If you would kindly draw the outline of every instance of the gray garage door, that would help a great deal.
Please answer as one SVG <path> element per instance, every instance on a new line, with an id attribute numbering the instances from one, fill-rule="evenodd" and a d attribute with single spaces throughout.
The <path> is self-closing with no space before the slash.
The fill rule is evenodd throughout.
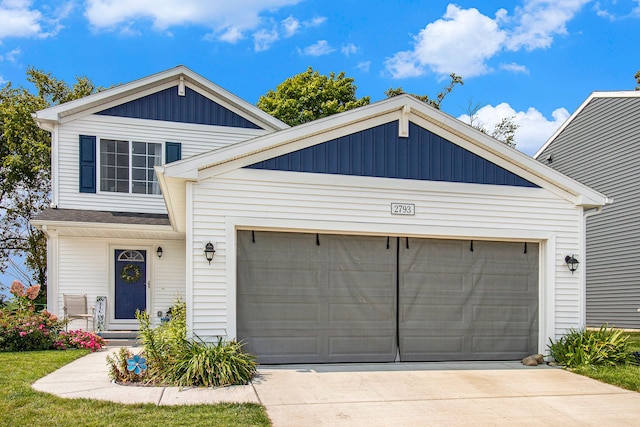
<path id="1" fill-rule="evenodd" d="M 291 233 L 238 231 L 237 309 L 239 338 L 247 343 L 246 350 L 258 355 L 260 363 L 390 362 L 399 359 L 405 361 L 453 360 L 513 360 L 535 352 L 537 347 L 538 267 L 538 244 L 488 242 Z"/>

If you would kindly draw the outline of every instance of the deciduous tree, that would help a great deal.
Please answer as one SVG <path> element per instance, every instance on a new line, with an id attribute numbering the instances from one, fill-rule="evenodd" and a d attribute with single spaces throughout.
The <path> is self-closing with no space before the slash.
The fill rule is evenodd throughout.
<path id="1" fill-rule="evenodd" d="M 50 190 L 50 134 L 37 126 L 31 115 L 35 111 L 85 96 L 97 91 L 95 87 L 87 77 L 77 78 L 73 87 L 43 71 L 29 67 L 27 71 L 27 80 L 35 87 L 35 94 L 23 87 L 14 87 L 10 82 L 0 90 L 0 271 L 4 271 L 10 262 L 10 256 L 23 255 L 30 274 L 30 281 L 42 284 L 42 296 L 46 285 L 46 242 L 43 233 L 31 226 L 28 222 L 49 204 Z"/>
<path id="2" fill-rule="evenodd" d="M 296 75 L 287 79 L 277 86 L 275 90 L 270 90 L 258 100 L 257 107 L 292 126 L 301 124 L 366 105 L 370 103 L 370 97 L 356 98 L 356 88 L 353 78 L 347 77 L 343 71 L 338 74 L 331 72 L 329 76 L 323 75 L 309 67 L 305 72 Z"/>
<path id="3" fill-rule="evenodd" d="M 450 73 L 450 80 L 449 84 L 442 89 L 438 94 L 434 100 L 427 95 L 410 94 L 414 97 L 430 105 L 435 108 L 440 109 L 441 104 L 447 95 L 452 92 L 452 91 L 456 85 L 464 85 L 464 83 L 461 76 L 456 75 L 455 73 Z M 400 87 L 396 88 L 391 88 L 386 91 L 385 94 L 387 97 L 391 97 L 401 95 L 407 93 Z"/>

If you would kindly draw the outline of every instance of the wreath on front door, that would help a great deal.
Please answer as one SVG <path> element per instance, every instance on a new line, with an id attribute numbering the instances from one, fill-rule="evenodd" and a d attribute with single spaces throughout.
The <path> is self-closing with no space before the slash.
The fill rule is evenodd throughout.
<path id="1" fill-rule="evenodd" d="M 127 264 L 121 268 L 120 279 L 127 283 L 132 284 L 138 282 L 141 276 L 140 267 L 134 264 Z"/>

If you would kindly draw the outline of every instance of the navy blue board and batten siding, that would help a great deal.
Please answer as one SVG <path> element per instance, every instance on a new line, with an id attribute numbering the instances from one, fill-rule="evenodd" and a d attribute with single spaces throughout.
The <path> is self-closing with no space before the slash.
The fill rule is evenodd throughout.
<path id="1" fill-rule="evenodd" d="M 413 123 L 409 124 L 409 137 L 398 137 L 398 121 L 388 123 L 247 166 L 246 168 L 327 174 L 332 174 L 422 180 L 500 185 L 539 188 L 535 184 Z"/>
<path id="2" fill-rule="evenodd" d="M 101 115 L 185 123 L 246 128 L 251 129 L 262 129 L 261 127 L 195 91 L 186 86 L 185 91 L 185 96 L 179 96 L 177 87 L 171 87 L 155 93 L 115 106 L 96 113 Z"/>

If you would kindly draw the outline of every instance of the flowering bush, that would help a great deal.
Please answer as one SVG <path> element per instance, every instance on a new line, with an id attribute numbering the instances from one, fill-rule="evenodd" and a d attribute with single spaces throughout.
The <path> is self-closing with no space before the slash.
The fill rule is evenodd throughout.
<path id="1" fill-rule="evenodd" d="M 23 312 L 18 311 L 2 310 L 0 313 L 0 351 L 17 351 L 44 350 L 53 348 L 53 344 L 59 332 L 63 328 L 64 322 L 60 321 L 56 316 L 46 311 L 38 312 L 27 311 Z"/>
<path id="2" fill-rule="evenodd" d="M 40 312 L 36 311 L 34 301 L 40 293 L 40 285 L 26 287 L 19 281 L 15 280 L 11 285 L 10 292 L 13 296 L 12 300 L 0 310 L 0 351 L 24 351 L 73 348 L 86 349 L 93 351 L 103 348 L 106 344 L 105 340 L 94 333 L 79 330 L 66 332 L 62 331 L 66 322 L 59 319 L 53 314 L 45 310 Z"/>
<path id="3" fill-rule="evenodd" d="M 53 348 L 53 344 L 59 332 L 65 324 L 51 313 L 45 310 L 40 312 L 35 311 L 34 301 L 40 292 L 40 284 L 26 288 L 20 281 L 16 280 L 11 284 L 10 291 L 14 298 L 0 311 L 0 351 L 15 351 L 44 350 Z"/>
<path id="4" fill-rule="evenodd" d="M 54 348 L 59 349 L 73 348 L 88 349 L 94 352 L 101 349 L 106 345 L 106 341 L 100 336 L 92 332 L 88 332 L 80 330 L 73 330 L 67 332 L 63 331 L 59 333 L 58 338 L 53 344 Z"/>

